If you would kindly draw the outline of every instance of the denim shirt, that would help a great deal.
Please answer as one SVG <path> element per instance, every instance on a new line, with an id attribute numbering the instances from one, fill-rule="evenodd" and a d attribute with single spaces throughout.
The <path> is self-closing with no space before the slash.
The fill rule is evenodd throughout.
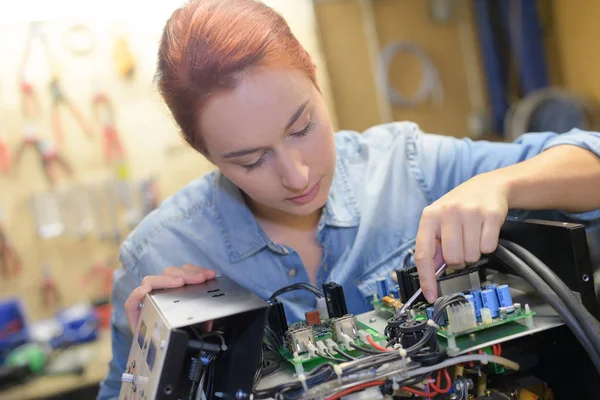
<path id="1" fill-rule="evenodd" d="M 478 174 L 526 160 L 551 147 L 567 144 L 582 147 L 600 155 L 600 133 L 576 130 L 560 135 L 549 133 L 526 134 L 513 143 L 477 141 L 422 133 L 416 124 L 407 121 L 374 126 L 363 133 L 342 131 L 335 134 L 337 156 L 335 173 L 331 189 L 318 226 L 317 241 L 323 248 L 323 256 L 317 275 L 317 285 L 333 280 L 343 286 L 348 312 L 358 314 L 370 310 L 369 299 L 375 291 L 375 281 L 382 276 L 392 283 L 392 272 L 402 267 L 404 259 L 414 244 L 422 210 L 463 182 Z M 113 357 L 108 375 L 101 385 L 99 399 L 117 398 L 120 388 L 120 378 L 127 360 L 132 338 L 123 306 L 130 293 L 146 275 L 160 275 L 166 267 L 188 263 L 216 270 L 265 299 L 282 286 L 310 281 L 301 259 L 294 249 L 274 243 L 262 230 L 245 204 L 239 190 L 221 172 L 215 171 L 197 179 L 166 200 L 139 225 L 122 244 L 120 256 L 123 267 L 115 272 L 113 289 L 112 342 Z M 305 292 L 297 291 L 281 296 L 289 323 L 304 318 L 304 313 L 316 308 L 315 296 Z M 583 220 L 595 219 L 600 216 L 600 210 L 571 216 Z"/>

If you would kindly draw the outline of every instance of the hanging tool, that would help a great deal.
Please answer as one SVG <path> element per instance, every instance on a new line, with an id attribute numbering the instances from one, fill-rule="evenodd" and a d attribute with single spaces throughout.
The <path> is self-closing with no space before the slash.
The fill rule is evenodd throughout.
<path id="1" fill-rule="evenodd" d="M 42 305 L 49 307 L 55 307 L 60 303 L 62 299 L 55 281 L 51 274 L 49 265 L 45 264 L 43 267 L 43 276 L 41 285 L 40 289 L 41 293 Z"/>
<path id="2" fill-rule="evenodd" d="M 62 87 L 57 65 L 51 56 L 49 47 L 45 36 L 42 31 L 40 22 L 31 22 L 29 32 L 26 40 L 25 49 L 21 65 L 21 79 L 23 83 L 27 83 L 26 75 L 25 71 L 30 54 L 32 45 L 35 39 L 38 39 L 44 49 L 45 55 L 49 65 L 51 78 L 49 87 L 52 99 L 51 115 L 52 127 L 56 143 L 59 146 L 63 144 L 64 138 L 63 131 L 59 109 L 62 106 L 66 107 L 71 113 L 86 135 L 92 136 L 92 131 L 90 126 L 74 103 L 67 98 Z"/>
<path id="3" fill-rule="evenodd" d="M 29 147 L 33 147 L 38 154 L 47 179 L 51 185 L 55 183 L 55 164 L 61 166 L 70 177 L 72 170 L 66 161 L 52 146 L 49 142 L 43 140 L 38 137 L 38 125 L 41 114 L 41 107 L 36 93 L 32 85 L 25 81 L 21 81 L 22 107 L 22 112 L 25 123 L 25 128 L 24 137 L 14 154 L 13 163 L 17 167 L 25 150 Z"/>
<path id="4" fill-rule="evenodd" d="M 125 152 L 117 130 L 116 128 L 114 108 L 112 103 L 106 95 L 102 93 L 99 93 L 94 96 L 92 103 L 95 118 L 102 127 L 103 128 L 104 152 L 106 162 L 109 163 L 114 160 L 121 161 L 125 156 Z"/>
<path id="5" fill-rule="evenodd" d="M 93 136 L 90 126 L 74 103 L 69 100 L 65 95 L 58 75 L 56 75 L 51 79 L 50 86 L 52 97 L 52 105 L 51 112 L 52 126 L 57 144 L 62 145 L 64 141 L 64 135 L 59 110 L 61 106 L 65 107 L 73 116 L 75 118 L 85 134 L 89 137 Z"/>
<path id="6" fill-rule="evenodd" d="M 118 74 L 124 79 L 127 80 L 131 80 L 133 77 L 136 69 L 134 56 L 133 55 L 128 42 L 125 37 L 121 37 L 115 42 L 114 55 Z"/>
<path id="7" fill-rule="evenodd" d="M 3 224 L 3 218 L 0 210 L 0 273 L 5 279 L 14 278 L 21 272 L 21 261 L 19 256 L 10 242 Z"/>
<path id="8" fill-rule="evenodd" d="M 55 185 L 57 178 L 57 166 L 63 170 L 66 176 L 70 177 L 72 174 L 72 170 L 69 164 L 53 147 L 49 142 L 40 139 L 36 137 L 25 137 L 17 149 L 15 153 L 14 161 L 17 166 L 26 148 L 33 147 L 38 154 L 47 180 L 50 185 Z"/>
<path id="9" fill-rule="evenodd" d="M 61 217 L 61 209 L 57 198 L 54 193 L 49 193 L 47 194 L 40 194 L 32 197 L 31 202 L 31 210 L 37 225 L 39 238 L 46 239 L 57 237 L 63 235 L 67 229 Z"/>
<path id="10" fill-rule="evenodd" d="M 92 281 L 99 280 L 102 282 L 101 289 L 101 295 L 105 297 L 110 297 L 112 287 L 114 268 L 108 263 L 104 263 L 100 262 L 93 265 L 88 272 L 86 272 L 82 278 L 82 284 L 86 286 Z"/>

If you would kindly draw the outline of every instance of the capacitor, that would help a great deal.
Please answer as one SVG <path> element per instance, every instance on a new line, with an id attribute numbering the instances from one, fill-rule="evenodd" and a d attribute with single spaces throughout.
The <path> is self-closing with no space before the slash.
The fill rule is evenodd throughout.
<path id="1" fill-rule="evenodd" d="M 447 324 L 447 320 L 446 317 L 447 315 L 445 311 L 441 314 L 440 319 L 440 321 L 435 323 L 438 323 L 438 325 L 443 326 Z M 433 315 L 434 307 L 432 306 L 426 308 L 426 312 L 427 318 L 433 320 Z"/>
<path id="2" fill-rule="evenodd" d="M 378 296 L 379 299 L 383 299 L 383 297 L 387 296 L 389 291 L 387 279 L 385 278 L 378 278 L 375 283 L 376 283 L 377 292 Z"/>
<path id="3" fill-rule="evenodd" d="M 496 287 L 496 292 L 498 299 L 500 308 L 501 307 L 509 307 L 513 306 L 513 303 L 509 287 L 507 284 L 503 284 Z"/>
<path id="4" fill-rule="evenodd" d="M 466 294 L 464 296 L 466 300 L 473 304 L 474 309 L 475 313 L 475 316 L 478 317 L 480 316 L 480 307 L 477 303 L 475 299 L 475 296 L 471 294 Z"/>
<path id="5" fill-rule="evenodd" d="M 492 284 L 485 285 L 484 288 L 485 289 L 494 289 L 499 285 L 496 283 L 490 283 Z"/>
<path id="6" fill-rule="evenodd" d="M 480 319 L 481 313 L 481 308 L 483 308 L 481 293 L 481 289 L 476 289 L 478 290 L 474 290 L 470 293 L 473 297 L 475 308 L 476 317 Z"/>
<path id="7" fill-rule="evenodd" d="M 498 300 L 495 289 L 485 289 L 481 291 L 482 303 L 484 307 L 489 309 L 492 317 L 495 318 L 498 316 L 499 310 L 499 305 Z"/>

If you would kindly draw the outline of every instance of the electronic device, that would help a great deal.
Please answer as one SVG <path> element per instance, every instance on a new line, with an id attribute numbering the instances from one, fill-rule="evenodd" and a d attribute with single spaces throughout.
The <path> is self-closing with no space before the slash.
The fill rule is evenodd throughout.
<path id="1" fill-rule="evenodd" d="M 119 400 L 195 399 L 197 392 L 204 391 L 206 398 L 244 399 L 249 398 L 254 384 L 255 372 L 260 362 L 262 338 L 267 315 L 267 303 L 226 276 L 219 276 L 214 279 L 197 285 L 187 285 L 180 288 L 153 291 L 145 297 L 126 367 L 123 373 Z"/>
<path id="2" fill-rule="evenodd" d="M 193 399 L 196 393 L 209 393 L 206 398 L 293 399 L 297 400 L 349 398 L 379 400 L 392 395 L 394 399 L 425 398 L 460 400 L 526 399 L 551 400 L 566 398 L 595 399 L 600 390 L 600 326 L 588 245 L 583 225 L 545 221 L 508 219 L 502 229 L 499 249 L 467 268 L 456 271 L 447 270 L 438 277 L 439 299 L 431 305 L 421 296 L 401 314 L 399 309 L 419 288 L 418 274 L 410 262 L 396 272 L 397 284 L 377 278 L 372 311 L 357 316 L 347 309 L 342 285 L 326 281 L 321 290 L 307 283 L 298 283 L 279 289 L 265 302 L 243 290 L 225 277 L 204 284 L 153 293 L 146 298 L 132 347 L 120 399 L 155 398 Z M 283 294 L 294 290 L 307 290 L 317 297 L 317 309 L 307 311 L 304 320 L 288 324 Z M 207 389 L 206 380 L 211 375 L 204 366 L 197 370 L 198 362 L 214 367 L 212 387 Z M 156 320 L 168 329 L 157 330 Z M 167 388 L 174 397 L 164 397 Z M 239 290 L 240 295 L 227 297 Z M 149 350 L 153 340 L 155 350 Z"/>

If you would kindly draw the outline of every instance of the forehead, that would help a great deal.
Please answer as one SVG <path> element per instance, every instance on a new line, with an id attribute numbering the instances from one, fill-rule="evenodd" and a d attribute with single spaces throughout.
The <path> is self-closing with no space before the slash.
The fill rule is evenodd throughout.
<path id="1" fill-rule="evenodd" d="M 283 69 L 257 68 L 244 75 L 239 85 L 234 89 L 219 93 L 210 99 L 200 118 L 199 125 L 205 142 L 210 153 L 221 153 L 250 147 L 267 146 L 276 137 L 280 137 L 293 114 L 297 111 L 299 107 L 313 96 L 313 88 L 312 81 L 299 71 Z"/>

